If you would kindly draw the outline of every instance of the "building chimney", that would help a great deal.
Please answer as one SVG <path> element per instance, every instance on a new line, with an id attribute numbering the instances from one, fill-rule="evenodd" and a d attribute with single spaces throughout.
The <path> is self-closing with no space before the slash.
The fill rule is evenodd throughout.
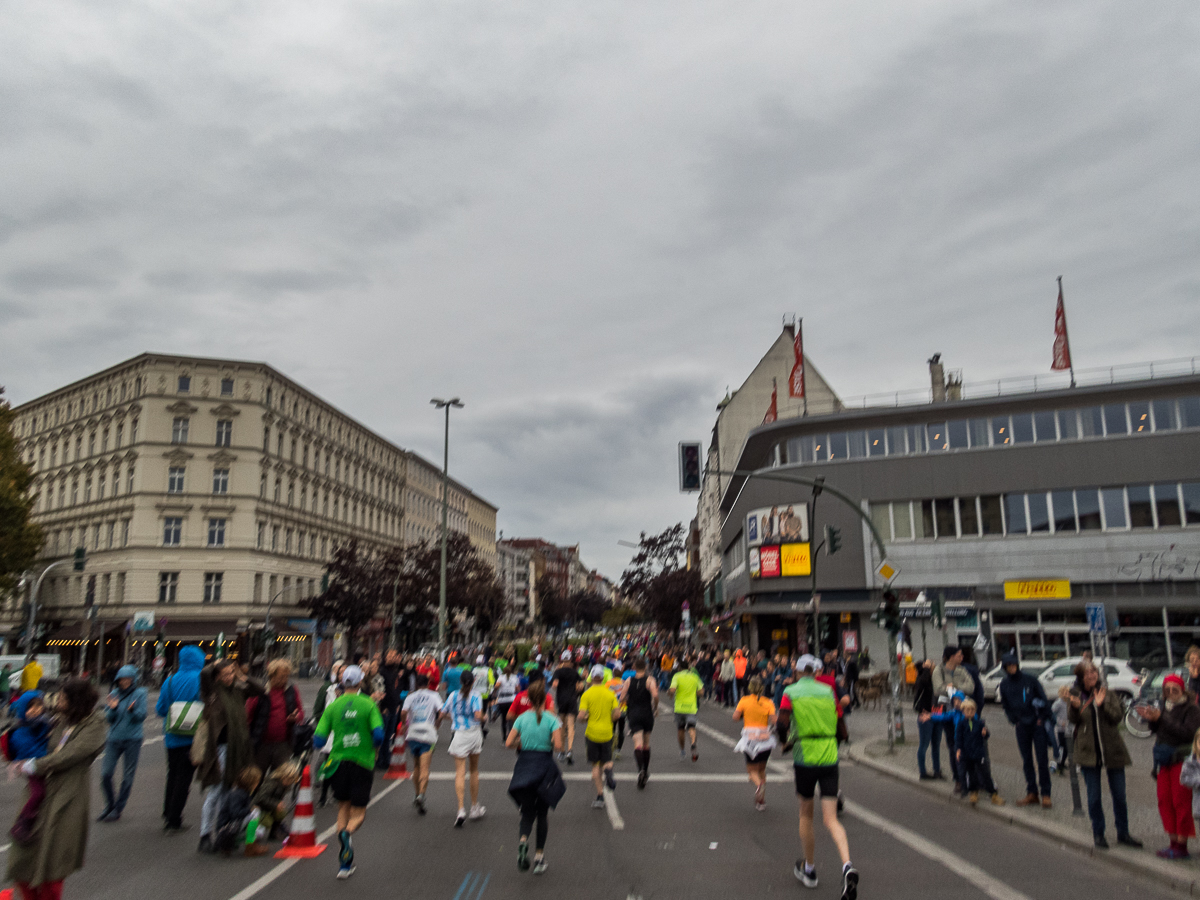
<path id="1" fill-rule="evenodd" d="M 932 401 L 936 403 L 946 402 L 946 385 L 944 372 L 944 368 L 940 360 L 941 355 L 940 352 L 934 354 L 928 361 L 930 373 L 932 392 Z"/>
<path id="2" fill-rule="evenodd" d="M 962 399 L 962 390 L 963 382 L 961 370 L 954 370 L 946 377 L 946 399 L 952 401 L 957 401 Z"/>

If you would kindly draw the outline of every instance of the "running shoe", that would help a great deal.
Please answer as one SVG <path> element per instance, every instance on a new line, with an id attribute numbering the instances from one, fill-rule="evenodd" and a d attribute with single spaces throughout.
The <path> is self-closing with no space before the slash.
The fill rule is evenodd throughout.
<path id="1" fill-rule="evenodd" d="M 356 871 L 356 866 L 342 866 L 337 873 L 337 879 L 342 880 L 348 880 Z"/>
<path id="2" fill-rule="evenodd" d="M 605 808 L 605 802 L 602 796 L 597 796 L 595 800 L 593 801 L 592 806 L 593 809 L 601 809 Z"/>
<path id="3" fill-rule="evenodd" d="M 694 743 L 691 746 L 691 758 L 693 762 L 698 761 L 699 755 L 697 747 Z"/>
<path id="4" fill-rule="evenodd" d="M 544 858 L 540 858 L 535 860 L 531 874 L 538 875 L 544 874 L 547 869 L 547 864 Z"/>
<path id="5" fill-rule="evenodd" d="M 765 802 L 755 801 L 755 807 L 756 811 L 765 811 L 767 807 Z"/>
<path id="6" fill-rule="evenodd" d="M 816 888 L 818 885 L 818 880 L 815 869 L 808 871 L 805 868 L 803 860 L 797 860 L 794 867 L 794 876 L 799 880 L 802 885 L 808 888 Z"/>
<path id="7" fill-rule="evenodd" d="M 518 869 L 521 871 L 527 871 L 530 867 L 528 856 L 528 843 L 525 841 L 520 841 L 518 851 Z"/>
<path id="8" fill-rule="evenodd" d="M 566 754 L 566 761 L 568 765 L 574 765 L 573 755 L 573 751 L 568 751 Z"/>
<path id="9" fill-rule="evenodd" d="M 637 786 L 639 790 L 644 789 L 649 774 L 644 770 L 638 772 L 637 781 Z"/>
<path id="10" fill-rule="evenodd" d="M 765 785 L 760 785 L 755 788 L 754 793 L 756 806 L 760 806 L 765 808 Z"/>
<path id="11" fill-rule="evenodd" d="M 339 863 L 343 869 L 350 867 L 354 856 L 351 836 L 349 830 L 342 830 L 338 832 L 339 848 Z"/>
<path id="12" fill-rule="evenodd" d="M 467 818 L 467 813 L 465 809 L 459 808 L 454 825 L 455 828 L 462 828 Z"/>
<path id="13" fill-rule="evenodd" d="M 420 814 L 425 816 L 427 812 L 425 804 L 425 794 L 419 794 L 415 799 L 414 803 L 417 807 Z"/>
<path id="14" fill-rule="evenodd" d="M 470 820 L 475 821 L 483 818 L 486 812 L 486 807 L 479 804 L 474 804 L 471 809 L 469 816 Z"/>
<path id="15" fill-rule="evenodd" d="M 859 880 L 859 873 L 852 867 L 846 867 L 843 872 L 843 887 L 841 896 L 841 900 L 856 900 L 857 896 L 857 888 Z"/>
<path id="16" fill-rule="evenodd" d="M 617 786 L 613 772 L 613 770 L 609 769 L 605 771 L 605 783 L 611 791 L 615 791 Z"/>

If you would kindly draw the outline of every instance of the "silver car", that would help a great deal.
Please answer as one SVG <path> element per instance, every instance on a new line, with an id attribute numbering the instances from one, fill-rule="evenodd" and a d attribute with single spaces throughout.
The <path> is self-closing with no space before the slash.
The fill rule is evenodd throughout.
<path id="1" fill-rule="evenodd" d="M 1005 674 L 1002 664 L 998 664 L 981 676 L 986 701 L 1000 703 L 1000 684 Z M 1025 660 L 1020 663 L 1021 669 L 1036 677 L 1051 664 L 1041 661 Z"/>
<path id="2" fill-rule="evenodd" d="M 1109 689 L 1121 699 L 1123 706 L 1127 708 L 1140 691 L 1142 679 L 1140 673 L 1131 666 L 1128 660 L 1109 657 L 1104 657 L 1093 660 L 1101 671 L 1103 679 Z M 1073 685 L 1075 681 L 1075 668 L 1083 657 L 1070 657 L 1053 663 L 1040 674 L 1039 678 L 1051 703 L 1061 687 Z"/>

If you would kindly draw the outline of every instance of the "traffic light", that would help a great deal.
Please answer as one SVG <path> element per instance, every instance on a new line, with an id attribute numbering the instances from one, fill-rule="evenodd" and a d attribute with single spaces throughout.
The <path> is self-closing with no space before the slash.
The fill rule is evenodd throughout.
<path id="1" fill-rule="evenodd" d="M 827 614 L 818 615 L 819 644 L 823 647 L 829 646 L 831 634 L 831 616 Z"/>
<path id="2" fill-rule="evenodd" d="M 679 442 L 680 492 L 692 492 L 701 490 L 701 444 L 697 442 Z"/>
<path id="3" fill-rule="evenodd" d="M 885 629 L 891 634 L 897 634 L 901 628 L 900 606 L 898 596 L 893 591 L 885 591 L 883 595 L 883 601 L 872 618 L 878 626 Z"/>
<path id="4" fill-rule="evenodd" d="M 825 525 L 825 553 L 830 556 L 836 553 L 842 546 L 840 529 L 831 525 Z"/>
<path id="5" fill-rule="evenodd" d="M 85 547 L 81 546 L 75 549 L 74 554 L 74 562 L 73 567 L 75 572 L 83 572 L 86 564 L 86 551 Z"/>

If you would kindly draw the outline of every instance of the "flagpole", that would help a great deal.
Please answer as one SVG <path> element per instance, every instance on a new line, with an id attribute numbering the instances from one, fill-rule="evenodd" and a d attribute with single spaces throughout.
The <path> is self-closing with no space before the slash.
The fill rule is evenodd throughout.
<path id="1" fill-rule="evenodd" d="M 1076 388 L 1076 381 L 1073 366 L 1073 359 L 1069 362 L 1070 380 L 1070 388 Z M 1063 299 L 1062 279 L 1061 275 L 1057 277 L 1060 299 Z M 1064 334 L 1066 332 L 1065 299 L 1063 302 Z M 1068 348 L 1069 346 L 1069 338 L 1068 340 Z"/>
<path id="2" fill-rule="evenodd" d="M 805 374 L 805 388 L 803 398 L 803 416 L 808 416 L 807 395 L 807 386 L 806 371 Z M 803 320 L 801 316 L 798 321 L 798 334 L 802 345 L 802 326 Z"/>

